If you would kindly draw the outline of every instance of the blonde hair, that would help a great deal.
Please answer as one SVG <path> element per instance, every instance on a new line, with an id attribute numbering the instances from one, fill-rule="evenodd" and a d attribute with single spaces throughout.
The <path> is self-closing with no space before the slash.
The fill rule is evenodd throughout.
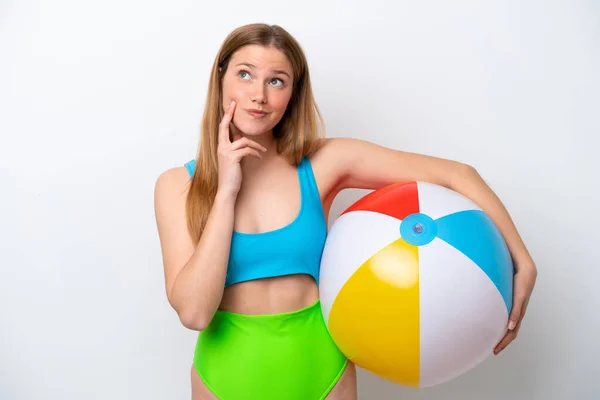
<path id="1" fill-rule="evenodd" d="M 196 168 L 191 180 L 186 205 L 187 227 L 195 244 L 199 241 L 214 201 L 217 190 L 218 174 L 217 149 L 218 139 L 218 127 L 224 115 L 222 103 L 222 80 L 232 55 L 245 45 L 256 45 L 271 46 L 283 52 L 291 63 L 293 70 L 293 89 L 289 104 L 281 120 L 273 129 L 273 134 L 277 141 L 277 152 L 282 155 L 293 165 L 297 166 L 304 157 L 312 154 L 321 146 L 325 131 L 324 122 L 313 96 L 307 61 L 300 44 L 285 30 L 278 25 L 256 24 L 249 24 L 236 29 L 229 34 L 221 46 L 212 67 L 201 127 L 201 136 L 196 158 Z"/>

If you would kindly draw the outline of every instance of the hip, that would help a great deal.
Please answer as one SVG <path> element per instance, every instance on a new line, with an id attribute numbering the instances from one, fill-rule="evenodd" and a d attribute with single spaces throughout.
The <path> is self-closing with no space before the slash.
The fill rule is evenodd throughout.
<path id="1" fill-rule="evenodd" d="M 323 318 L 320 301 L 318 300 L 311 305 L 294 311 L 272 314 L 250 315 L 222 310 L 218 310 L 207 328 L 198 335 L 194 357 L 194 366 L 205 384 L 219 399 L 258 398 L 267 400 L 281 398 L 311 400 L 324 398 L 343 373 L 347 360 L 330 337 Z"/>

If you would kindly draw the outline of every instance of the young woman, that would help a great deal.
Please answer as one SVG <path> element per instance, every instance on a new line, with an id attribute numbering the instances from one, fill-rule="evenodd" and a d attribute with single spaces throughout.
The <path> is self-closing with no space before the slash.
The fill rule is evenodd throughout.
<path id="1" fill-rule="evenodd" d="M 319 263 L 327 232 L 327 218 L 332 201 L 345 188 L 375 189 L 395 182 L 419 180 L 449 187 L 476 202 L 490 215 L 504 236 L 516 266 L 513 310 L 507 335 L 496 347 L 499 352 L 516 337 L 537 277 L 536 267 L 502 203 L 473 168 L 458 162 L 390 149 L 366 141 L 347 138 L 324 139 L 320 115 L 313 97 L 307 61 L 299 44 L 281 27 L 252 23 L 234 30 L 223 43 L 212 69 L 202 124 L 201 140 L 196 159 L 160 174 L 155 187 L 155 208 L 164 266 L 167 296 L 184 326 L 199 332 L 191 373 L 193 399 L 249 399 L 266 400 L 357 399 L 355 368 L 338 349 L 328 334 L 320 309 L 318 286 Z"/>

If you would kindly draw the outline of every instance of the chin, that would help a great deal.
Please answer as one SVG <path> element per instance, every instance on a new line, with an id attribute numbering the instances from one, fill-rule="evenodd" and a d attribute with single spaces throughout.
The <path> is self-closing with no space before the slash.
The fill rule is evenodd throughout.
<path id="1" fill-rule="evenodd" d="M 235 124 L 235 126 L 239 132 L 241 134 L 245 136 L 257 136 L 262 134 L 267 130 L 260 128 L 262 127 L 250 127 L 242 125 L 242 126 Z"/>
<path id="2" fill-rule="evenodd" d="M 258 136 L 262 134 L 271 130 L 275 126 L 271 126 L 271 124 L 266 124 L 254 122 L 248 122 L 244 121 L 240 123 L 234 121 L 235 127 L 243 134 L 247 136 Z"/>

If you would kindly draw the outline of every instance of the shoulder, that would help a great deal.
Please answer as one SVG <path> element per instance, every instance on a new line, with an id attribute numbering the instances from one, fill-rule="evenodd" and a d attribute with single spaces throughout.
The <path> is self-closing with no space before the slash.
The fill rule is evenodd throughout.
<path id="1" fill-rule="evenodd" d="M 372 143 L 359 139 L 344 137 L 322 138 L 317 150 L 310 157 L 311 163 L 318 168 L 323 168 L 330 171 L 337 170 L 342 170 L 348 165 L 354 162 L 362 147 Z"/>
<path id="2" fill-rule="evenodd" d="M 321 140 L 318 150 L 314 153 L 315 157 L 318 154 L 323 154 L 322 157 L 345 157 L 350 156 L 362 146 L 367 145 L 372 145 L 372 143 L 361 139 L 346 137 L 333 137 L 331 138 L 326 138 Z"/>
<path id="3" fill-rule="evenodd" d="M 317 150 L 312 153 L 309 157 L 311 166 L 318 186 L 323 198 L 330 200 L 336 196 L 339 191 L 343 189 L 347 179 L 347 175 L 350 170 L 357 151 L 360 151 L 360 146 L 363 141 L 355 139 L 343 137 L 330 138 L 320 139 Z"/>
<path id="4" fill-rule="evenodd" d="M 189 186 L 190 180 L 190 176 L 186 165 L 170 168 L 162 172 L 157 178 L 155 183 L 154 194 L 155 202 L 157 206 L 165 203 L 170 203 L 178 200 L 185 199 Z"/>

